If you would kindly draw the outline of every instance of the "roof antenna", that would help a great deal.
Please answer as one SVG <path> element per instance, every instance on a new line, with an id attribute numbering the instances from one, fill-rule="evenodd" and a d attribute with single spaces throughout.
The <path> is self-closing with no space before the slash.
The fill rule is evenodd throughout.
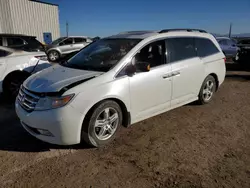
<path id="1" fill-rule="evenodd" d="M 69 25 L 67 20 L 66 25 L 66 35 L 68 38 L 69 30 Z"/>

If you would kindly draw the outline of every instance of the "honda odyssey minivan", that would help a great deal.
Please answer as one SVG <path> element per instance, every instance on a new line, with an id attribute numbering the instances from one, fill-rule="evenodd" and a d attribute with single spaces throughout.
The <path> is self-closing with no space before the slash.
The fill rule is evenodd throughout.
<path id="1" fill-rule="evenodd" d="M 209 103 L 224 80 L 225 76 L 225 57 L 216 39 L 210 34 L 203 30 L 193 29 L 170 29 L 159 31 L 135 31 L 125 32 L 96 41 L 84 48 L 67 61 L 44 70 L 28 78 L 21 87 L 15 105 L 17 114 L 20 119 L 22 125 L 30 134 L 43 141 L 60 145 L 68 145 L 77 144 L 84 141 L 93 146 L 98 147 L 106 144 L 114 139 L 121 126 L 127 127 L 135 123 L 194 101 L 204 104 Z"/>

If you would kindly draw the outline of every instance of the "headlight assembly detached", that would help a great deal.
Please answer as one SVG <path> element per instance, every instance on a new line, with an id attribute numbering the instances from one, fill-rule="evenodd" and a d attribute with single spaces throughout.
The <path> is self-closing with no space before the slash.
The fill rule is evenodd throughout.
<path id="1" fill-rule="evenodd" d="M 37 104 L 36 105 L 35 110 L 41 110 L 39 111 L 53 109 L 62 107 L 63 106 L 64 106 L 70 102 L 72 98 L 73 98 L 75 94 L 71 94 L 69 95 L 58 97 L 48 97 L 40 98 Z"/>

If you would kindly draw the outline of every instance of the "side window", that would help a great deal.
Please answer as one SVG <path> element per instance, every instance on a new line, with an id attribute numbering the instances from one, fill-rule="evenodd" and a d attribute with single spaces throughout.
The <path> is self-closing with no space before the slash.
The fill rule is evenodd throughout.
<path id="1" fill-rule="evenodd" d="M 219 43 L 221 45 L 225 45 L 225 46 L 229 45 L 227 41 L 228 40 L 222 39 L 224 40 L 220 40 Z"/>
<path id="2" fill-rule="evenodd" d="M 5 57 L 9 55 L 10 54 L 6 51 L 0 49 L 0 58 L 3 57 Z"/>
<path id="3" fill-rule="evenodd" d="M 215 54 L 219 52 L 219 50 L 214 44 L 211 40 L 203 38 L 197 38 L 195 39 L 196 43 L 196 46 L 199 58 L 200 57 L 204 57 Z"/>
<path id="4" fill-rule="evenodd" d="M 75 43 L 82 43 L 86 42 L 86 39 L 84 38 L 74 38 Z"/>
<path id="5" fill-rule="evenodd" d="M 0 39 L 0 46 L 3 46 L 3 40 L 1 36 Z"/>
<path id="6" fill-rule="evenodd" d="M 73 44 L 73 38 L 69 38 L 65 40 L 60 43 L 60 45 L 68 45 Z"/>
<path id="7" fill-rule="evenodd" d="M 172 38 L 166 39 L 166 46 L 167 52 L 168 62 L 174 62 L 178 61 L 192 58 L 197 56 L 194 43 L 194 39 L 192 38 L 188 38 L 182 37 L 184 38 Z"/>
<path id="8" fill-rule="evenodd" d="M 23 39 L 15 37 L 10 37 L 6 38 L 7 40 L 7 46 L 10 47 L 15 47 L 24 45 L 25 43 Z"/>
<path id="9" fill-rule="evenodd" d="M 231 46 L 236 45 L 234 41 L 230 40 L 227 40 L 228 45 Z"/>
<path id="10" fill-rule="evenodd" d="M 136 54 L 135 59 L 135 63 L 144 62 L 146 62 L 150 64 L 150 67 L 154 67 L 162 65 L 166 63 L 166 59 L 165 52 L 166 52 L 165 45 L 165 41 L 163 40 L 159 41 L 157 41 L 149 44 L 144 47 Z"/>

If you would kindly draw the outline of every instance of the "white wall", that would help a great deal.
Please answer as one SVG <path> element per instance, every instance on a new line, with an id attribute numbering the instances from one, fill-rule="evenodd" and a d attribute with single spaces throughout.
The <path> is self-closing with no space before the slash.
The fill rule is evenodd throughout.
<path id="1" fill-rule="evenodd" d="M 35 2 L 27 0 L 0 0 L 0 32 L 5 33 L 23 34 L 36 36 L 39 41 L 43 42 L 43 32 L 51 32 L 53 40 L 60 37 L 59 23 L 58 6 L 45 4 L 43 3 Z"/>

